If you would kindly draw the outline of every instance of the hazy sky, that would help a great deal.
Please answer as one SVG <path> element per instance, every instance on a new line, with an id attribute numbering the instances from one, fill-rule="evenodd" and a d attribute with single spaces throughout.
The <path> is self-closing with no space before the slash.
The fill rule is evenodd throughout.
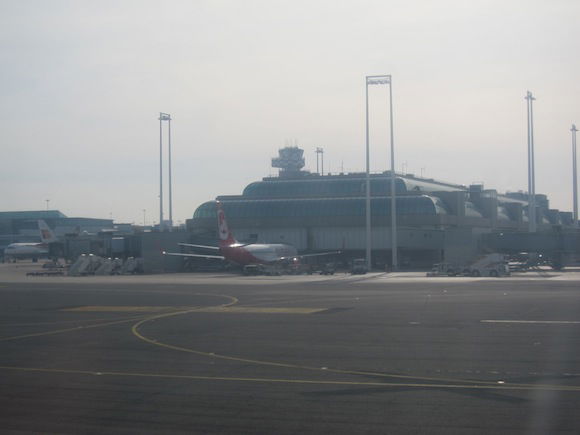
<path id="1" fill-rule="evenodd" d="M 300 1 L 28 1 L 0 0 L 0 210 L 35 210 L 49 206 L 70 216 L 113 217 L 116 221 L 142 223 L 145 208 L 148 224 L 159 217 L 158 193 L 159 111 L 172 113 L 174 221 L 189 219 L 198 205 L 221 194 L 240 194 L 245 184 L 278 172 L 270 167 L 270 160 L 288 140 L 296 140 L 305 151 L 307 169 L 316 170 L 315 147 L 324 147 L 326 171 L 364 171 L 364 75 L 393 74 L 396 167 L 430 177 L 461 184 L 481 182 L 500 191 L 527 190 L 526 90 L 535 93 L 536 192 L 549 194 L 552 208 L 572 209 L 571 123 L 580 123 L 580 2 L 576 0 Z M 371 135 L 372 171 L 388 169 L 387 88 L 371 87 Z"/>

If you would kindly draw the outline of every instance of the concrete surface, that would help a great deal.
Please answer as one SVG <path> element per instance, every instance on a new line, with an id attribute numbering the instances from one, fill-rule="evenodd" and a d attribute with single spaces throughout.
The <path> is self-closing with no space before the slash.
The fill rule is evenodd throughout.
<path id="1" fill-rule="evenodd" d="M 399 433 L 452 434 L 527 433 L 580 433 L 580 275 L 577 271 L 498 278 L 430 278 L 410 273 L 320 276 L 248 277 L 233 275 L 189 274 L 126 277 L 42 278 L 24 276 L 28 266 L 1 265 L 0 272 L 0 423 L 3 433 Z"/>

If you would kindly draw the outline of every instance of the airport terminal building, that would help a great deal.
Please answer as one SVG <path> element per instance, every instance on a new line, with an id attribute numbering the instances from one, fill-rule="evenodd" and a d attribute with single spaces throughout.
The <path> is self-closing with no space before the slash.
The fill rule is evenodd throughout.
<path id="1" fill-rule="evenodd" d="M 398 264 L 402 268 L 428 268 L 441 261 L 464 263 L 490 252 L 515 253 L 526 251 L 540 253 L 564 263 L 564 258 L 580 259 L 580 231 L 571 213 L 552 209 L 546 196 L 539 194 L 535 197 L 537 232 L 529 233 L 529 199 L 527 193 L 519 192 L 502 194 L 478 184 L 467 186 L 419 177 L 409 174 L 394 174 L 394 183 L 397 223 Z M 281 169 L 278 177 L 267 177 L 246 186 L 240 195 L 219 196 L 230 227 L 241 243 L 283 243 L 295 246 L 301 254 L 334 251 L 342 252 L 332 260 L 346 263 L 355 258 L 363 258 L 366 254 L 366 195 L 367 178 L 365 173 L 318 174 L 302 170 L 304 164 L 303 151 L 295 147 L 280 149 L 280 156 L 272 160 L 273 166 Z M 66 260 L 73 261 L 83 253 L 115 258 L 139 257 L 143 259 L 143 270 L 148 273 L 183 270 L 187 266 L 202 267 L 208 260 L 189 259 L 186 265 L 181 257 L 164 256 L 162 252 L 175 252 L 181 243 L 217 246 L 216 201 L 208 201 L 198 206 L 186 225 L 186 231 L 177 228 L 161 232 L 156 229 L 135 228 L 129 224 L 113 224 L 113 220 L 68 217 L 56 210 L 0 212 L 0 254 L 10 242 L 39 242 L 38 220 L 43 219 L 55 232 L 59 240 L 59 251 Z M 391 172 L 370 174 L 371 255 L 373 267 L 383 269 L 392 263 L 391 240 Z M 317 257 L 312 261 L 328 261 L 326 257 Z"/>
<path id="2" fill-rule="evenodd" d="M 302 171 L 295 163 L 291 168 L 282 168 L 279 177 L 269 177 L 245 186 L 241 195 L 217 197 L 222 203 L 230 225 L 239 241 L 254 242 L 287 243 L 296 246 L 301 253 L 340 249 L 349 258 L 364 257 L 366 242 L 366 173 L 322 175 Z M 438 261 L 457 261 L 475 257 L 486 250 L 485 241 L 493 239 L 485 236 L 515 234 L 528 235 L 528 195 L 522 192 L 501 194 L 482 185 L 463 186 L 408 175 L 396 174 L 395 184 L 399 262 L 402 267 L 428 267 Z M 389 171 L 379 174 L 371 174 L 370 179 L 373 264 L 378 268 L 391 263 L 391 196 L 391 175 Z M 536 195 L 536 220 L 538 224 L 538 235 L 564 231 L 577 232 L 572 213 L 551 209 L 546 195 Z M 196 239 L 216 238 L 216 210 L 214 200 L 199 206 L 186 226 Z M 303 150 L 295 148 L 295 155 Z"/>

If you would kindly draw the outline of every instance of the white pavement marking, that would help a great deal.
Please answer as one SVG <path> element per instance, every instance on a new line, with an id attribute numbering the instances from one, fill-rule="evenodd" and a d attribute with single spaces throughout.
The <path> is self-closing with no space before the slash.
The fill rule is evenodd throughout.
<path id="1" fill-rule="evenodd" d="M 539 320 L 481 320 L 480 323 L 504 323 L 527 324 L 580 324 L 580 321 L 567 321 L 547 320 L 543 321 Z"/>

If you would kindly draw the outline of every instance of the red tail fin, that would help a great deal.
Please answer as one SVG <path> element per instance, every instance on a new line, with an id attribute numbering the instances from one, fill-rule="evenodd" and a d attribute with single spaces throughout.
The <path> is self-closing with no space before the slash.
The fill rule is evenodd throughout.
<path id="1" fill-rule="evenodd" d="M 226 217 L 220 202 L 216 200 L 217 214 L 218 233 L 219 239 L 219 247 L 226 247 L 231 245 L 237 243 L 227 224 Z"/>

